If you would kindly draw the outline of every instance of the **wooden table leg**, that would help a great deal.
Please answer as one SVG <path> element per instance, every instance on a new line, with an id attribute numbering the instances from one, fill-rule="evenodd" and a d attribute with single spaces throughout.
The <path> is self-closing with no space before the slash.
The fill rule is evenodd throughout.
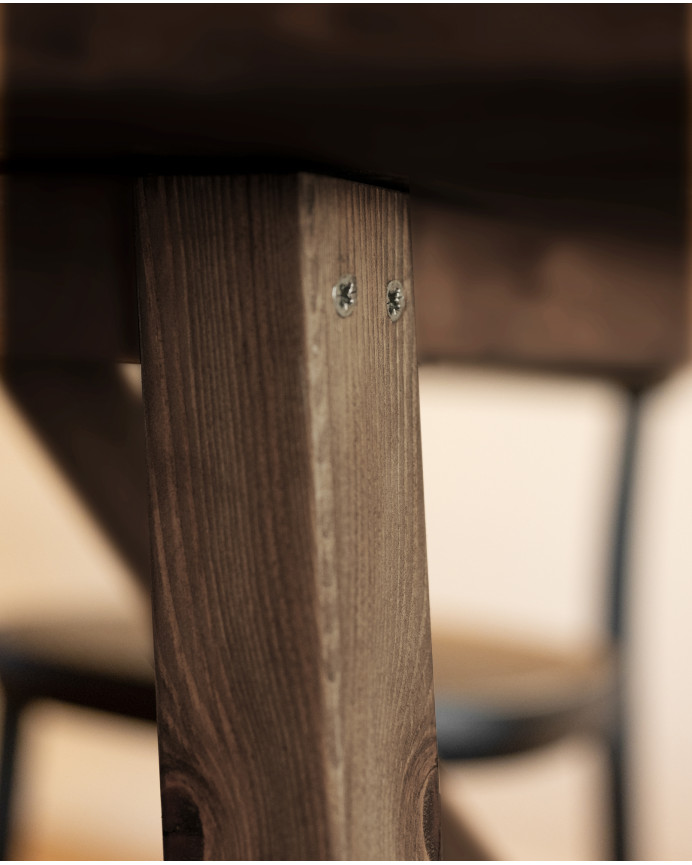
<path id="1" fill-rule="evenodd" d="M 144 179 L 138 187 L 142 353 L 152 516 L 157 687 L 165 856 L 169 858 L 264 859 L 439 859 L 439 812 L 420 448 L 417 374 L 407 201 L 400 193 L 327 177 L 300 176 L 172 177 Z M 357 301 L 346 318 L 338 314 L 331 290 L 345 275 L 357 278 Z M 406 305 L 397 322 L 388 317 L 386 287 L 391 280 L 401 281 Z M 336 295 L 348 296 L 347 279 Z"/>

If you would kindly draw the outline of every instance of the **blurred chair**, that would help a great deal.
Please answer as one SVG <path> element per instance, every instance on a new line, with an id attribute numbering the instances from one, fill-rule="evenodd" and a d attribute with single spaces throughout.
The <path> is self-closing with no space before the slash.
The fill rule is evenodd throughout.
<path id="1" fill-rule="evenodd" d="M 101 363 L 8 361 L 3 368 L 3 383 L 28 420 L 125 559 L 144 590 L 149 593 L 149 547 L 142 401 L 114 365 Z M 5 703 L 0 790 L 0 858 L 7 858 L 17 752 L 21 745 L 21 724 L 24 711 L 37 700 L 48 699 L 152 722 L 156 717 L 151 627 L 144 623 L 115 620 L 79 620 L 70 621 L 31 621 L 0 629 L 0 677 Z"/>
<path id="2" fill-rule="evenodd" d="M 607 611 L 608 648 L 580 656 L 540 650 L 535 647 L 486 641 L 456 633 L 432 630 L 439 756 L 442 761 L 475 760 L 512 755 L 551 744 L 572 733 L 590 733 L 601 737 L 607 748 L 610 779 L 610 804 L 614 860 L 628 859 L 626 728 L 626 715 L 623 704 L 623 654 L 625 647 L 625 605 L 627 582 L 627 556 L 638 436 L 642 402 L 642 389 L 630 388 L 627 392 L 627 412 L 614 512 Z"/>
<path id="3" fill-rule="evenodd" d="M 36 701 L 48 699 L 141 720 L 155 721 L 156 715 L 151 634 L 145 629 L 124 621 L 75 621 L 28 623 L 0 630 L 0 677 L 5 703 L 0 780 L 0 858 L 6 859 L 9 845 L 17 752 L 21 742 L 21 724 L 24 711 Z"/>
<path id="4" fill-rule="evenodd" d="M 150 589 L 148 522 L 146 497 L 143 406 L 137 393 L 113 365 L 100 363 L 15 361 L 4 364 L 3 383 L 33 428 L 108 534 L 147 593 Z M 16 783 L 16 763 L 21 754 L 21 728 L 24 711 L 37 701 L 47 699 L 149 721 L 156 720 L 152 633 L 142 622 L 66 620 L 51 623 L 41 620 L 0 629 L 0 681 L 5 699 L 4 726 L 0 775 L 0 859 L 5 859 L 10 848 L 12 807 Z M 449 857 L 481 860 L 488 857 L 459 816 L 442 803 L 442 831 Z"/>
<path id="5" fill-rule="evenodd" d="M 131 622 L 110 620 L 38 622 L 0 630 L 0 679 L 5 699 L 4 725 L 0 774 L 0 859 L 5 860 L 11 847 L 11 822 L 17 752 L 21 744 L 20 730 L 23 713 L 34 702 L 48 699 L 141 720 L 155 722 L 156 716 L 152 641 L 150 631 Z M 441 820 L 445 859 L 485 860 L 488 855 L 460 816 L 441 802 Z"/>
<path id="6" fill-rule="evenodd" d="M 626 859 L 625 717 L 622 706 L 623 609 L 625 597 L 628 534 L 642 397 L 640 389 L 630 389 L 615 512 L 609 598 L 609 649 L 578 657 L 509 644 L 505 645 L 433 630 L 433 636 L 439 752 L 442 761 L 482 759 L 516 754 L 546 745 L 575 732 L 591 732 L 605 739 L 609 755 L 614 857 Z M 50 699 L 151 721 L 155 720 L 155 707 L 151 635 L 130 622 L 37 622 L 0 630 L 0 678 L 6 701 L 0 792 L 0 853 L 6 857 L 15 763 L 22 713 L 35 700 Z M 146 585 L 146 566 L 142 549 L 143 501 L 131 470 L 142 462 L 140 404 L 111 368 L 13 366 L 5 371 L 7 385 L 57 458 L 107 526 L 116 531 L 119 548 L 131 551 L 129 557 Z M 466 827 L 455 825 L 456 815 L 444 807 L 443 826 L 448 858 L 453 857 L 481 858 L 481 850 Z M 80 479 L 98 477 L 94 467 L 105 461 L 128 489 L 119 507 L 104 511 L 102 489 L 113 489 L 113 476 L 86 488 Z M 78 415 L 82 442 L 74 442 L 75 419 Z M 121 504 L 131 502 L 128 519 Z M 133 513 L 139 526 L 139 536 L 132 523 Z M 129 441 L 129 448 L 121 449 L 122 439 Z"/>

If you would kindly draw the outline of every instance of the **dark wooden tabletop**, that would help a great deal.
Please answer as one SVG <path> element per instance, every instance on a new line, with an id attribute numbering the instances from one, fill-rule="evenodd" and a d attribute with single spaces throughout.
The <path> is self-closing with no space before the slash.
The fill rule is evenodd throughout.
<path id="1" fill-rule="evenodd" d="M 4 7 L 5 103 L 4 145 L 6 250 L 5 353 L 16 357 L 137 359 L 131 182 L 138 174 L 278 172 L 299 169 L 346 176 L 414 191 L 413 232 L 421 358 L 573 369 L 641 379 L 662 374 L 686 356 L 688 294 L 685 281 L 686 7 L 673 5 L 440 5 L 234 5 L 8 5 Z"/>
<path id="2" fill-rule="evenodd" d="M 684 7 L 671 5 L 172 5 L 7 5 L 6 10 L 7 155 L 11 166 L 70 160 L 83 168 L 104 160 L 111 166 L 186 165 L 256 165 L 315 167 L 420 190 L 471 206 L 487 200 L 536 212 L 641 224 L 643 214 L 664 233 L 682 214 L 684 159 Z"/>

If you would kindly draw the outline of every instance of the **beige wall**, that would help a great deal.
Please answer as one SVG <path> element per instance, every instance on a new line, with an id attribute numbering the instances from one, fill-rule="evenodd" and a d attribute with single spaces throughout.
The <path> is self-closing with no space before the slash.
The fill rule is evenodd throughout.
<path id="1" fill-rule="evenodd" d="M 572 646 L 597 639 L 611 488 L 622 406 L 617 393 L 605 386 L 577 381 L 427 368 L 420 374 L 432 610 L 433 620 Z M 692 499 L 692 371 L 680 373 L 652 398 L 645 436 L 641 505 L 638 511 L 633 600 L 638 817 L 641 855 L 652 858 L 691 858 L 692 833 L 686 816 L 692 796 L 692 698 L 689 675 L 692 543 L 689 529 Z M 19 814 L 25 855 L 151 858 L 160 856 L 156 745 L 152 727 L 48 705 L 34 711 L 28 727 Z M 146 607 L 124 568 L 4 395 L 0 396 L 0 622 L 73 608 L 143 616 Z M 598 794 L 602 777 L 600 755 L 590 744 L 574 741 L 540 755 L 482 767 L 463 767 L 447 778 L 447 792 L 471 818 L 499 856 L 506 858 L 589 858 L 602 856 L 603 822 Z"/>

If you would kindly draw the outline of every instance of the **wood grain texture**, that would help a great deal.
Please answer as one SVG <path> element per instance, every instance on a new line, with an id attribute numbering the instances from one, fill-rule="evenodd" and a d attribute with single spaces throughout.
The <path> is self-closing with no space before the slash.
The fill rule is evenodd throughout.
<path id="1" fill-rule="evenodd" d="M 412 236 L 416 278 L 419 360 L 524 366 L 641 381 L 659 376 L 688 357 L 688 289 L 685 272 L 686 249 L 683 220 L 676 228 L 652 211 L 645 220 L 636 208 L 617 234 L 600 231 L 587 223 L 578 226 L 554 205 L 550 226 L 531 218 L 527 201 L 507 219 L 491 209 L 481 215 L 470 207 L 449 207 L 413 196 L 412 201 Z M 11 174 L 4 177 L 7 207 L 5 293 L 7 335 L 4 352 L 9 359 L 140 361 L 136 310 L 132 218 L 132 179 L 123 176 Z"/>
<path id="2" fill-rule="evenodd" d="M 280 177 L 162 178 L 144 180 L 139 189 L 143 374 L 151 482 L 156 656 L 165 853 L 168 858 L 439 859 L 438 793 L 419 432 L 417 377 L 407 202 L 402 194 L 340 180 L 301 175 Z M 332 284 L 347 272 L 358 276 L 359 298 L 351 318 L 338 318 L 331 299 Z M 403 280 L 409 304 L 395 325 L 385 314 L 385 285 L 392 278 Z"/>

